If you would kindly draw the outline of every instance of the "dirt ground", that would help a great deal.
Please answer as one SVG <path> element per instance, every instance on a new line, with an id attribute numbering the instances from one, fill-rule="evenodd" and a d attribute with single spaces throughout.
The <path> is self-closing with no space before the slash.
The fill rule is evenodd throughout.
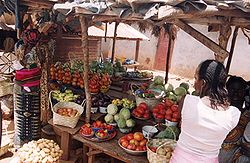
<path id="1" fill-rule="evenodd" d="M 13 120 L 3 120 L 3 132 L 2 143 L 10 140 L 10 145 L 13 145 L 14 128 L 14 124 Z M 190 86 L 190 92 L 194 91 L 193 90 L 193 84 L 194 80 L 192 79 L 184 78 L 173 74 L 169 74 L 169 79 L 168 83 L 170 83 L 174 85 L 174 87 L 178 87 L 181 82 L 185 82 L 189 84 Z M 11 151 L 1 157 L 0 158 L 0 163 L 16 163 L 13 158 L 15 157 L 13 153 L 14 153 L 15 149 L 13 147 L 9 150 Z M 97 158 L 95 162 L 98 163 L 106 163 L 110 162 L 110 159 L 103 156 Z M 161 71 L 152 71 L 155 77 L 156 76 L 161 76 L 165 77 L 165 72 Z M 2 106 L 3 111 L 4 110 L 9 109 L 4 106 Z M 118 162 L 117 160 L 116 162 Z M 100 159 L 101 158 L 103 159 Z"/>

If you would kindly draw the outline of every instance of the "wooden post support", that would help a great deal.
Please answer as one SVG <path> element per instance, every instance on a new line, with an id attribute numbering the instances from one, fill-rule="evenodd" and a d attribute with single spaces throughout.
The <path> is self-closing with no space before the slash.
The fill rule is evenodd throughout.
<path id="1" fill-rule="evenodd" d="M 176 21 L 175 19 L 175 24 L 179 27 L 184 31 L 200 42 L 207 47 L 217 54 L 219 56 L 224 59 L 224 58 L 228 57 L 229 53 L 229 52 L 224 49 L 217 44 L 213 41 L 189 25 L 182 21 L 178 19 Z"/>
<path id="2" fill-rule="evenodd" d="M 219 42 L 220 47 L 224 48 L 222 49 L 227 49 L 228 41 L 230 37 L 232 32 L 231 27 L 229 24 L 223 24 L 225 25 L 220 25 L 220 29 Z M 221 58 L 220 56 L 215 53 L 215 59 L 221 62 L 224 62 L 225 58 Z"/>
<path id="3" fill-rule="evenodd" d="M 119 24 L 118 22 L 115 22 L 115 26 L 114 33 L 113 41 L 112 50 L 111 63 L 114 63 L 115 47 L 117 34 L 117 28 Z"/>
<path id="4" fill-rule="evenodd" d="M 239 27 L 236 26 L 234 30 L 233 37 L 232 39 L 230 51 L 227 63 L 226 68 L 227 73 L 229 73 L 229 71 L 233 55 L 235 45 L 237 36 L 238 35 L 238 31 Z"/>
<path id="5" fill-rule="evenodd" d="M 80 15 L 80 20 L 82 35 L 81 42 L 82 40 L 82 49 L 84 56 L 84 86 L 86 98 L 86 122 L 90 122 L 91 108 L 91 96 L 89 90 L 88 81 L 89 63 L 89 57 L 88 40 L 88 27 L 89 23 L 87 19 L 87 18 L 82 15 Z"/>
<path id="6" fill-rule="evenodd" d="M 171 28 L 173 27 L 171 24 L 170 29 L 168 34 L 169 40 L 168 38 L 169 42 L 168 40 L 168 46 L 166 58 L 166 64 L 165 79 L 165 83 L 169 82 L 168 81 L 169 68 L 170 66 L 169 67 L 170 63 L 170 59 L 172 44 L 172 40 L 173 42 L 172 38 L 172 34 L 171 30 L 172 32 Z"/>
<path id="7" fill-rule="evenodd" d="M 135 61 L 138 61 L 139 53 L 140 44 L 140 40 L 138 38 L 136 41 L 136 46 L 135 57 Z"/>

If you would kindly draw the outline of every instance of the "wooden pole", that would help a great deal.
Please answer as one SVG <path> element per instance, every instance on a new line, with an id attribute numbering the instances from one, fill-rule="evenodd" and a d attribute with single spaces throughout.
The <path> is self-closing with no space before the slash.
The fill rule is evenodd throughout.
<path id="1" fill-rule="evenodd" d="M 139 53 L 140 44 L 140 40 L 138 38 L 136 41 L 136 46 L 135 57 L 135 61 L 138 61 Z"/>
<path id="2" fill-rule="evenodd" d="M 189 25 L 182 21 L 177 19 L 176 21 L 175 19 L 175 24 L 179 27 L 184 31 L 200 42 L 207 47 L 217 54 L 219 56 L 224 59 L 224 58 L 228 57 L 229 53 L 224 49 L 217 44 L 213 41 Z"/>
<path id="3" fill-rule="evenodd" d="M 229 24 L 222 24 L 224 25 L 220 25 L 220 29 L 219 42 L 219 46 L 223 48 L 223 49 L 227 49 L 228 41 L 230 37 L 232 32 L 231 27 Z M 218 56 L 215 52 L 214 56 L 215 54 L 215 58 L 218 62 L 219 61 L 223 63 L 226 58 L 222 58 L 219 54 Z"/>
<path id="4" fill-rule="evenodd" d="M 111 63 L 114 63 L 114 57 L 115 53 L 114 55 L 115 51 L 115 47 L 117 34 L 117 28 L 119 24 L 118 22 L 115 22 L 115 26 L 114 33 L 113 41 L 112 50 Z"/>
<path id="5" fill-rule="evenodd" d="M 168 46 L 166 58 L 166 64 L 165 79 L 165 83 L 169 82 L 168 81 L 169 68 L 170 66 L 169 67 L 170 63 L 170 59 L 172 44 L 172 34 L 171 30 L 172 32 L 171 28 L 172 30 L 172 26 L 171 24 L 170 29 L 168 34 L 169 40 L 168 38 L 169 42 L 168 40 Z"/>
<path id="6" fill-rule="evenodd" d="M 86 98 L 86 122 L 88 123 L 90 122 L 91 110 L 91 96 L 89 90 L 88 78 L 89 66 L 89 57 L 88 40 L 88 30 L 89 22 L 85 16 L 80 15 L 80 20 L 82 35 L 81 42 L 82 40 L 82 49 L 84 56 L 84 86 Z"/>
<path id="7" fill-rule="evenodd" d="M 236 40 L 238 33 L 238 29 L 240 28 L 236 26 L 234 30 L 233 36 L 231 44 L 231 46 L 228 59 L 227 63 L 226 68 L 227 73 L 229 73 L 229 71 L 232 59 L 235 46 Z"/>

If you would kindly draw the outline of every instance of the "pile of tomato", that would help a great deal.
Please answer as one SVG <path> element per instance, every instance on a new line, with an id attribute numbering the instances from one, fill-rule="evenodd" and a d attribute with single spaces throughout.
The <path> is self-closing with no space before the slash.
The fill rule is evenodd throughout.
<path id="1" fill-rule="evenodd" d="M 127 149 L 135 151 L 145 151 L 147 150 L 146 147 L 147 140 L 143 135 L 141 132 L 136 132 L 134 133 L 130 133 L 120 138 L 119 142 L 121 145 L 122 146 Z"/>

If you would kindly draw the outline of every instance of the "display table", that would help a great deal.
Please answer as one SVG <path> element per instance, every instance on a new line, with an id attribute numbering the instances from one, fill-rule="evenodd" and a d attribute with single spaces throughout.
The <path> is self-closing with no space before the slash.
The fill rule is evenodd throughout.
<path id="1" fill-rule="evenodd" d="M 105 142 L 99 142 L 101 143 L 91 141 L 84 138 L 78 133 L 77 134 L 73 136 L 73 139 L 77 140 L 83 143 L 83 147 L 84 151 L 83 154 L 84 162 L 92 163 L 96 162 L 94 160 L 96 154 L 105 153 L 105 154 L 117 159 L 123 161 L 127 163 L 147 163 L 148 161 L 146 156 L 146 152 L 144 155 L 140 156 L 134 156 L 126 153 L 118 144 L 118 139 L 124 135 L 123 133 L 118 132 L 117 136 L 113 139 L 109 141 Z"/>

